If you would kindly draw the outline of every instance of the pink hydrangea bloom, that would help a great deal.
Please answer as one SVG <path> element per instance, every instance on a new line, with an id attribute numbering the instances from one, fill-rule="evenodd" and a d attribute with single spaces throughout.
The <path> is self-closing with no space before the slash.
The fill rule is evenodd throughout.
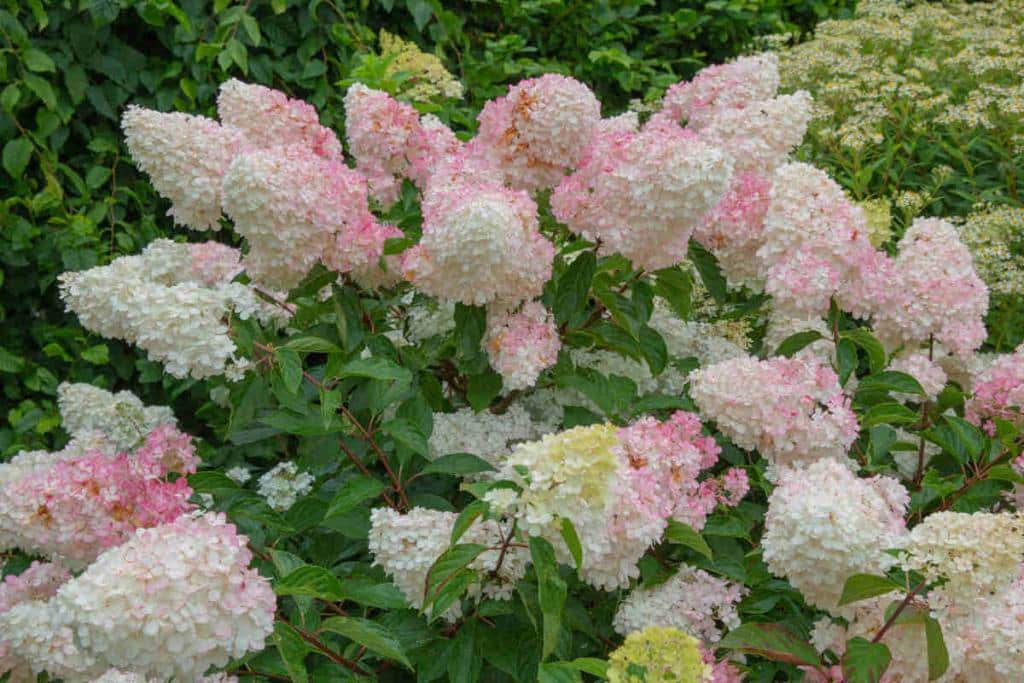
<path id="1" fill-rule="evenodd" d="M 207 286 L 211 286 L 223 282 L 229 282 L 243 270 L 240 250 L 214 241 L 199 243 L 189 244 L 188 248 L 192 259 L 192 268 L 193 276 Z"/>
<path id="2" fill-rule="evenodd" d="M 965 404 L 965 417 L 973 423 L 985 428 L 991 435 L 995 434 L 994 417 L 1019 424 L 1024 420 L 1024 351 L 1024 347 L 1019 347 L 1014 354 L 1007 354 L 999 357 L 992 366 L 982 373 L 976 382 L 971 396 Z"/>
<path id="3" fill-rule="evenodd" d="M 438 130 L 434 127 L 435 136 L 425 135 L 417 113 L 410 105 L 400 102 L 384 92 L 369 88 L 359 82 L 348 88 L 344 101 L 346 117 L 346 136 L 350 151 L 357 161 L 357 169 L 367 180 L 373 197 L 386 208 L 396 201 L 401 187 L 401 179 L 410 173 L 409 151 L 414 140 L 429 148 L 437 139 Z"/>
<path id="4" fill-rule="evenodd" d="M 947 383 L 947 374 L 938 364 L 928 358 L 927 352 L 914 352 L 893 359 L 890 363 L 889 370 L 906 373 L 918 380 L 924 390 L 927 399 L 934 401 Z M 900 398 L 920 401 L 922 397 L 898 394 L 896 395 Z"/>
<path id="5" fill-rule="evenodd" d="M 728 474 L 733 493 L 739 493 L 739 497 L 732 500 L 720 494 L 720 484 L 714 480 L 697 481 L 700 473 L 717 463 L 720 449 L 712 437 L 702 435 L 698 415 L 678 410 L 667 420 L 661 423 L 652 417 L 645 417 L 618 431 L 626 466 L 621 484 L 634 495 L 630 505 L 651 519 L 659 521 L 674 518 L 699 530 L 703 527 L 707 517 L 720 503 L 735 505 L 746 492 L 744 484 L 747 476 L 730 469 Z"/>
<path id="6" fill-rule="evenodd" d="M 553 316 L 539 301 L 526 302 L 519 312 L 501 310 L 494 313 L 489 312 L 485 337 L 483 343 L 492 367 L 502 376 L 504 388 L 508 390 L 525 389 L 534 385 L 540 372 L 556 363 L 561 343 Z"/>
<path id="7" fill-rule="evenodd" d="M 90 562 L 104 549 L 122 543 L 138 529 L 168 522 L 193 509 L 187 500 L 193 493 L 184 477 L 170 483 L 166 475 L 171 472 L 186 473 L 195 471 L 197 460 L 188 437 L 168 424 L 155 429 L 137 451 L 112 456 L 100 451 L 93 451 L 75 459 L 57 462 L 51 467 L 36 471 L 0 489 L 0 546 L 20 548 L 26 552 L 61 557 L 76 566 Z"/>
<path id="8" fill-rule="evenodd" d="M 960 239 L 954 226 L 941 218 L 916 219 L 899 243 L 899 254 L 896 260 L 898 279 L 895 300 L 881 302 L 874 314 L 874 328 L 881 339 L 892 345 L 926 343 L 931 335 L 955 354 L 966 355 L 977 349 L 984 341 L 987 335 L 984 323 L 989 297 L 988 289 L 974 269 L 971 253 Z"/>
<path id="9" fill-rule="evenodd" d="M 693 238 L 714 253 L 726 278 L 731 282 L 739 284 L 749 283 L 756 279 L 759 269 L 756 254 L 762 243 L 764 219 L 770 204 L 771 178 L 749 172 L 736 172 L 731 180 L 729 188 L 715 206 L 694 230 Z"/>
<path id="10" fill-rule="evenodd" d="M 824 315 L 828 311 L 831 298 L 839 288 L 840 276 L 832 261 L 817 255 L 810 249 L 800 248 L 778 261 L 769 268 L 764 292 L 773 297 L 773 305 L 775 309 L 785 311 L 788 316 L 807 318 Z"/>
<path id="11" fill-rule="evenodd" d="M 710 672 L 706 673 L 701 683 L 742 683 L 744 677 L 734 664 L 727 660 L 717 661 L 712 648 L 701 647 L 701 652 L 704 662 L 710 668 Z"/>
<path id="12" fill-rule="evenodd" d="M 400 259 L 397 255 L 385 257 L 386 270 L 379 265 L 384 252 L 385 242 L 389 239 L 404 237 L 402 231 L 393 225 L 380 222 L 368 211 L 355 219 L 349 220 L 338 233 L 332 249 L 323 254 L 322 260 L 328 268 L 343 273 L 347 273 L 362 286 L 372 289 L 394 285 L 402 279 Z"/>
<path id="13" fill-rule="evenodd" d="M 464 184 L 441 193 L 425 206 L 422 238 L 419 244 L 403 253 L 402 266 L 406 278 L 424 293 L 472 305 L 480 305 L 498 301 L 510 305 L 538 296 L 551 273 L 555 247 L 539 233 L 536 205 L 525 192 L 490 185 Z"/>
<path id="14" fill-rule="evenodd" d="M 691 375 L 691 394 L 704 416 L 715 421 L 721 431 L 743 449 L 756 449 L 777 466 L 809 463 L 826 457 L 846 462 L 848 450 L 858 434 L 857 419 L 841 389 L 835 371 L 813 359 L 790 359 L 778 357 L 765 360 L 750 358 L 736 358 L 702 368 Z"/>
<path id="15" fill-rule="evenodd" d="M 365 179 L 336 159 L 326 159 L 301 146 L 294 145 L 254 151 L 240 156 L 234 161 L 224 179 L 224 208 L 235 223 L 235 230 L 249 241 L 249 251 L 242 260 L 247 273 L 254 279 L 280 289 L 289 289 L 297 284 L 328 249 L 333 247 L 336 234 L 347 219 L 362 216 L 368 211 Z"/>
<path id="16" fill-rule="evenodd" d="M 222 212 L 222 181 L 231 161 L 248 146 L 244 133 L 231 125 L 222 125 L 208 118 L 180 113 L 163 113 L 131 105 L 123 113 L 121 123 L 129 153 L 139 169 L 148 175 L 155 190 L 172 203 L 168 213 L 176 223 L 198 230 L 217 230 Z"/>
<path id="17" fill-rule="evenodd" d="M 286 145 L 299 145 L 322 157 L 339 158 L 343 155 L 340 143 L 333 131 L 321 125 L 315 107 L 303 101 L 289 98 L 282 92 L 256 84 L 247 84 L 235 79 L 230 79 L 221 85 L 217 100 L 218 114 L 222 122 L 243 131 L 249 144 L 256 147 L 266 147 Z"/>
<path id="18" fill-rule="evenodd" d="M 691 234 L 726 191 L 732 171 L 731 163 L 722 151 L 701 141 L 692 133 L 673 125 L 636 132 L 615 128 L 604 130 L 588 145 L 575 172 L 563 180 L 551 197 L 553 214 L 574 232 L 599 243 L 601 254 L 622 253 L 638 267 L 654 269 L 675 265 L 685 258 Z"/>
<path id="19" fill-rule="evenodd" d="M 537 78 L 524 80 L 510 87 L 507 95 L 487 102 L 479 116 L 479 133 L 470 145 L 474 153 L 481 155 L 504 174 L 505 182 L 514 188 L 530 190 L 552 187 L 558 184 L 567 169 L 575 166 L 600 117 L 600 103 L 588 87 L 574 79 L 556 74 L 546 74 Z"/>
<path id="20" fill-rule="evenodd" d="M 756 55 L 741 57 L 729 63 L 707 67 L 698 73 L 691 81 L 678 83 L 669 88 L 663 100 L 662 109 L 651 120 L 662 120 L 679 124 L 685 122 L 699 126 L 713 119 L 720 111 L 728 109 L 741 109 L 775 96 L 780 82 L 777 57 L 770 52 Z"/>

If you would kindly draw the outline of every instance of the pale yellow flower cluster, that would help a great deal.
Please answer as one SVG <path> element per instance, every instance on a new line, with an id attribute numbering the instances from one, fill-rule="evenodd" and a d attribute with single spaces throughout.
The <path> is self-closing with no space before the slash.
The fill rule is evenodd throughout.
<path id="1" fill-rule="evenodd" d="M 861 3 L 855 19 L 826 21 L 818 25 L 815 39 L 779 52 L 782 81 L 786 89 L 808 89 L 828 115 L 810 130 L 813 136 L 855 151 L 880 142 L 895 123 L 910 122 L 911 129 L 936 124 L 974 129 L 1005 130 L 1024 125 L 1024 1 L 1002 0 L 985 3 L 923 3 L 911 5 L 893 0 L 870 0 Z"/>
<path id="2" fill-rule="evenodd" d="M 1024 208 L 1005 206 L 983 206 L 974 212 L 958 225 L 961 237 L 972 253 L 977 272 L 996 296 L 1019 296 L 1024 294 Z"/>
<path id="3" fill-rule="evenodd" d="M 402 94 L 407 98 L 414 101 L 427 101 L 438 98 L 462 98 L 464 90 L 463 85 L 447 70 L 437 56 L 424 52 L 413 42 L 404 40 L 381 29 L 379 37 L 379 44 L 382 57 L 391 59 L 387 69 L 387 75 L 392 76 L 399 73 L 407 75 L 401 86 Z"/>

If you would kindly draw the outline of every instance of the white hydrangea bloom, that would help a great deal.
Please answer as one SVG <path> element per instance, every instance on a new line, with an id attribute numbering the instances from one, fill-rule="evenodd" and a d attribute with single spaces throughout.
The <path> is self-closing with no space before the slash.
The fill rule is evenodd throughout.
<path id="1" fill-rule="evenodd" d="M 273 628 L 276 600 L 268 580 L 247 567 L 251 559 L 245 536 L 239 536 L 223 515 L 209 513 L 198 517 L 184 516 L 172 523 L 138 531 L 130 540 L 101 554 L 82 574 L 61 586 L 52 599 L 21 604 L 0 616 L 0 628 L 14 653 L 30 662 L 33 669 L 73 683 L 93 680 L 113 667 L 159 678 L 196 681 L 210 668 L 225 666 L 230 660 L 261 649 Z"/>
<path id="2" fill-rule="evenodd" d="M 903 514 L 910 499 L 906 491 L 896 480 L 887 477 L 859 478 L 844 465 L 826 458 L 799 469 L 785 469 L 769 500 L 762 545 L 765 563 L 773 574 L 785 578 L 802 593 L 807 603 L 838 614 L 837 604 L 847 577 L 857 573 L 881 574 L 898 561 L 884 550 L 904 546 L 906 535 Z"/>
<path id="3" fill-rule="evenodd" d="M 145 406 L 139 398 L 129 391 L 113 393 L 89 384 L 63 382 L 58 387 L 58 404 L 64 429 L 74 437 L 98 431 L 107 436 L 118 450 L 126 450 L 134 447 L 159 424 L 175 424 L 176 420 L 171 408 L 163 406 Z"/>
<path id="4" fill-rule="evenodd" d="M 67 308 L 75 313 L 84 327 L 106 337 L 122 339 L 147 351 L 150 358 L 164 364 L 168 373 L 182 378 L 190 375 L 198 379 L 224 374 L 230 379 L 238 378 L 248 366 L 248 361 L 235 356 L 237 348 L 230 337 L 227 322 L 232 314 L 244 319 L 254 316 L 263 324 L 284 321 L 290 314 L 261 301 L 250 286 L 229 282 L 207 286 L 193 268 L 193 256 L 188 246 L 161 239 L 150 244 L 141 254 L 117 258 L 108 265 L 77 272 L 67 272 L 60 276 L 61 296 Z"/>
<path id="5" fill-rule="evenodd" d="M 371 527 L 369 537 L 369 549 L 374 558 L 374 565 L 381 566 L 413 607 L 419 610 L 424 604 L 427 573 L 437 558 L 450 547 L 451 533 L 458 514 L 417 507 L 403 514 L 389 508 L 377 508 L 371 511 Z M 483 581 L 470 587 L 468 593 L 471 598 L 483 596 L 501 600 L 511 599 L 517 581 L 524 575 L 530 554 L 520 545 L 509 545 L 502 558 L 500 547 L 506 534 L 510 532 L 493 520 L 477 520 L 459 539 L 458 543 L 479 543 L 489 547 L 468 566 L 478 571 Z M 461 607 L 456 602 L 441 616 L 449 621 L 456 621 L 461 615 Z M 502 560 L 497 576 L 491 575 L 498 565 L 499 556 Z"/>
<path id="6" fill-rule="evenodd" d="M 313 476 L 305 472 L 299 472 L 297 465 L 293 462 L 281 462 L 258 479 L 257 490 L 271 508 L 278 511 L 288 510 L 295 503 L 297 499 L 310 491 L 315 480 Z"/>
<path id="7" fill-rule="evenodd" d="M 741 621 L 735 604 L 748 592 L 743 586 L 711 575 L 704 571 L 683 565 L 676 574 L 664 583 L 649 589 L 637 589 L 631 592 L 618 608 L 614 620 L 615 631 L 623 635 L 652 626 L 668 626 L 677 628 L 707 643 L 717 643 L 725 631 L 738 627 Z"/>
<path id="8" fill-rule="evenodd" d="M 453 453 L 470 453 L 482 458 L 497 468 L 501 466 L 516 443 L 538 439 L 544 434 L 555 431 L 556 425 L 552 423 L 535 421 L 520 404 L 512 404 L 503 414 L 495 414 L 485 410 L 478 413 L 469 408 L 464 408 L 452 413 L 433 413 L 433 430 L 428 443 L 430 457 L 434 458 Z"/>
<path id="9" fill-rule="evenodd" d="M 252 478 L 252 474 L 248 467 L 242 466 L 235 466 L 226 470 L 225 474 L 226 476 L 240 485 L 244 484 Z"/>

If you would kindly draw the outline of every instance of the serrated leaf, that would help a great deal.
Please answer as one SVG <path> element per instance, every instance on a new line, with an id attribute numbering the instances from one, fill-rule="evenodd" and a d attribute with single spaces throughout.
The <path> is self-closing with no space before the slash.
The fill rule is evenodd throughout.
<path id="1" fill-rule="evenodd" d="M 407 657 L 401 644 L 395 636 L 382 625 L 367 619 L 352 617 L 337 616 L 328 618 L 321 623 L 320 630 L 338 634 L 343 636 L 364 647 L 378 655 L 401 664 L 411 671 L 413 668 Z"/>
<path id="2" fill-rule="evenodd" d="M 46 108 L 52 111 L 57 108 L 57 98 L 52 87 L 48 81 L 34 74 L 29 73 L 25 73 L 23 77 L 23 81 L 28 88 L 41 100 Z"/>
<path id="3" fill-rule="evenodd" d="M 302 361 L 298 355 L 294 350 L 287 348 L 280 348 L 275 351 L 274 355 L 286 389 L 293 394 L 297 393 L 302 383 L 303 377 Z"/>
<path id="4" fill-rule="evenodd" d="M 667 365 L 668 359 L 668 351 L 665 341 L 657 331 L 645 324 L 640 327 L 639 336 L 640 349 L 647 363 L 652 376 L 660 375 Z"/>
<path id="5" fill-rule="evenodd" d="M 586 251 L 577 256 L 559 279 L 553 306 L 556 322 L 560 324 L 573 321 L 574 317 L 583 310 L 588 299 L 588 295 L 596 269 L 596 257 L 592 251 Z"/>
<path id="6" fill-rule="evenodd" d="M 899 425 L 916 423 L 920 418 L 919 414 L 901 404 L 894 402 L 887 402 L 874 405 L 860 418 L 860 425 L 862 429 L 881 424 Z"/>
<path id="7" fill-rule="evenodd" d="M 344 601 L 357 603 L 361 605 L 383 609 L 403 609 L 408 608 L 408 602 L 400 590 L 391 582 L 379 583 L 368 579 L 348 578 L 341 582 L 343 597 Z"/>
<path id="8" fill-rule="evenodd" d="M 31 143 L 27 138 L 21 137 L 8 141 L 4 146 L 2 154 L 2 161 L 4 169 L 12 178 L 17 179 L 22 176 L 31 158 L 33 147 Z"/>
<path id="9" fill-rule="evenodd" d="M 340 353 L 341 349 L 333 343 L 323 338 L 312 336 L 303 336 L 290 339 L 282 348 L 287 348 L 299 353 L 313 352 L 322 353 Z"/>
<path id="10" fill-rule="evenodd" d="M 709 251 L 692 238 L 689 243 L 688 256 L 695 266 L 705 287 L 717 303 L 721 304 L 725 302 L 727 295 L 727 282 L 721 271 L 716 257 Z"/>
<path id="11" fill-rule="evenodd" d="M 301 637 L 291 625 L 282 621 L 275 621 L 274 626 L 274 631 L 272 635 L 272 642 L 276 646 L 288 672 L 289 677 L 293 683 L 307 683 L 308 675 L 304 662 L 305 657 L 310 651 L 310 647 Z"/>
<path id="12" fill-rule="evenodd" d="M 553 546 L 545 539 L 531 536 L 529 542 L 531 557 L 537 575 L 538 587 L 538 600 L 542 615 L 542 647 L 541 660 L 545 659 L 553 652 L 558 640 L 567 590 L 566 584 L 559 574 Z"/>
<path id="13" fill-rule="evenodd" d="M 335 495 L 327 509 L 324 520 L 347 513 L 355 509 L 367 501 L 378 497 L 387 487 L 382 481 L 363 475 L 359 475 L 347 480 Z"/>
<path id="14" fill-rule="evenodd" d="M 887 577 L 868 574 L 854 574 L 846 580 L 839 602 L 839 606 L 900 590 L 902 590 L 902 586 Z"/>
<path id="15" fill-rule="evenodd" d="M 96 365 L 105 365 L 109 363 L 109 349 L 106 344 L 98 344 L 82 351 L 80 355 L 82 359 Z"/>
<path id="16" fill-rule="evenodd" d="M 582 548 L 580 540 L 575 528 L 571 520 L 563 517 L 561 527 L 561 535 L 567 546 L 578 571 L 582 566 Z"/>
<path id="17" fill-rule="evenodd" d="M 490 463 L 475 455 L 467 453 L 454 453 L 442 456 L 432 461 L 421 472 L 425 474 L 438 473 L 457 475 L 463 475 L 496 470 Z"/>
<path id="18" fill-rule="evenodd" d="M 21 57 L 26 67 L 32 71 L 37 72 L 56 72 L 56 66 L 53 60 L 44 52 L 36 48 L 29 48 L 21 52 Z"/>
<path id="19" fill-rule="evenodd" d="M 665 538 L 670 541 L 683 545 L 690 548 L 703 555 L 710 560 L 713 559 L 713 555 L 712 550 L 700 533 L 688 525 L 670 518 L 665 533 Z"/>
<path id="20" fill-rule="evenodd" d="M 427 574 L 424 607 L 431 605 L 439 598 L 441 589 L 461 574 L 469 571 L 465 568 L 488 548 L 482 544 L 457 544 L 451 546 L 432 564 Z M 447 607 L 442 608 L 435 605 L 431 617 L 439 617 Z M 457 585 L 463 585 L 461 578 Z M 466 589 L 470 584 L 465 584 Z"/>
<path id="21" fill-rule="evenodd" d="M 656 293 L 667 301 L 674 312 L 683 320 L 689 319 L 692 309 L 692 293 L 693 283 L 690 274 L 677 267 L 656 271 L 654 288 Z"/>
<path id="22" fill-rule="evenodd" d="M 476 500 L 466 506 L 466 507 L 458 516 L 453 526 L 450 538 L 450 544 L 455 545 L 461 537 L 473 524 L 476 520 L 486 513 L 489 507 L 486 501 Z"/>
<path id="23" fill-rule="evenodd" d="M 854 637 L 847 642 L 846 649 L 842 659 L 842 668 L 845 679 L 848 683 L 878 683 L 891 662 L 891 654 L 887 646 L 882 643 L 873 643 L 861 637 Z"/>
<path id="24" fill-rule="evenodd" d="M 412 376 L 410 371 L 387 359 L 372 357 L 364 359 L 357 359 L 344 364 L 338 374 L 338 378 L 353 377 L 362 377 L 379 380 L 387 380 L 411 382 Z"/>
<path id="25" fill-rule="evenodd" d="M 274 585 L 275 593 L 284 596 L 307 596 L 329 601 L 339 601 L 344 599 L 344 594 L 341 583 L 338 578 L 325 568 L 313 565 L 305 565 L 295 569 L 277 581 Z"/>
<path id="26" fill-rule="evenodd" d="M 537 683 L 581 683 L 582 678 L 578 669 L 567 662 L 555 662 L 551 663 L 543 663 L 539 665 L 537 673 Z"/>
<path id="27" fill-rule="evenodd" d="M 817 666 L 820 662 L 820 656 L 813 646 L 797 636 L 782 625 L 750 622 L 742 625 L 728 633 L 719 643 L 719 647 L 731 649 L 773 660 L 791 664 Z"/>
<path id="28" fill-rule="evenodd" d="M 886 364 L 886 356 L 884 348 L 880 342 L 867 330 L 863 328 L 856 328 L 856 329 L 841 331 L 839 335 L 841 339 L 850 341 L 866 352 L 869 363 L 869 367 L 872 374 L 880 372 L 883 370 Z"/>
<path id="29" fill-rule="evenodd" d="M 844 386 L 851 375 L 856 370 L 857 364 L 857 358 L 856 347 L 854 343 L 847 339 L 843 339 L 838 342 L 836 352 L 836 356 L 838 375 L 840 385 Z"/>
<path id="30" fill-rule="evenodd" d="M 391 436 L 397 442 L 405 446 L 414 452 L 426 458 L 429 454 L 429 450 L 427 438 L 423 433 L 420 428 L 405 418 L 395 418 L 381 424 L 381 431 Z"/>
<path id="31" fill-rule="evenodd" d="M 775 350 L 774 355 L 790 358 L 798 352 L 809 345 L 823 338 L 819 332 L 811 330 L 796 333 L 783 340 Z"/>
<path id="32" fill-rule="evenodd" d="M 485 410 L 500 393 L 503 386 L 503 381 L 500 375 L 489 369 L 482 373 L 468 376 L 467 399 L 474 411 Z"/>
<path id="33" fill-rule="evenodd" d="M 929 682 L 938 679 L 949 669 L 949 656 L 940 625 L 936 619 L 928 615 L 925 620 L 925 628 L 929 674 Z"/>
<path id="34" fill-rule="evenodd" d="M 887 391 L 924 396 L 925 392 L 919 382 L 909 374 L 895 371 L 885 371 L 867 376 L 860 380 L 857 388 L 858 392 L 876 390 Z"/>
<path id="35" fill-rule="evenodd" d="M 25 359 L 19 356 L 13 354 L 0 346 L 0 372 L 11 373 L 20 372 L 25 366 Z"/>

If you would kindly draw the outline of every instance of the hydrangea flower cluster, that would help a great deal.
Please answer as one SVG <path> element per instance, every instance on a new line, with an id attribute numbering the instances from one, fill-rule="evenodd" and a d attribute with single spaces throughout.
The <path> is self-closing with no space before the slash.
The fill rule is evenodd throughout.
<path id="1" fill-rule="evenodd" d="M 257 490 L 271 508 L 278 511 L 285 511 L 292 507 L 297 499 L 310 491 L 315 480 L 313 476 L 305 472 L 299 472 L 298 467 L 294 462 L 286 461 L 278 464 L 270 470 L 260 476 L 257 485 Z"/>
<path id="2" fill-rule="evenodd" d="M 1024 347 L 1018 349 L 1012 354 L 1002 355 L 988 368 L 979 374 L 971 396 L 965 404 L 965 417 L 973 423 L 983 427 L 991 434 L 995 435 L 995 418 L 1006 420 L 1016 424 L 1021 423 L 1024 406 Z"/>
<path id="3" fill-rule="evenodd" d="M 734 667 L 726 662 L 716 663 L 711 653 L 704 649 L 699 641 L 691 635 L 672 627 L 651 626 L 630 633 L 621 646 L 610 654 L 607 679 L 612 683 L 739 683 L 741 677 Z"/>
<path id="4" fill-rule="evenodd" d="M 450 547 L 452 531 L 458 514 L 417 507 L 403 514 L 388 508 L 377 508 L 371 511 L 371 526 L 369 536 L 369 549 L 374 558 L 374 565 L 380 565 L 414 608 L 422 609 L 426 595 L 428 571 L 437 559 Z M 479 580 L 469 588 L 468 595 L 472 598 L 487 597 L 500 600 L 511 600 L 516 582 L 524 576 L 530 553 L 519 544 L 512 544 L 508 536 L 513 531 L 494 520 L 476 520 L 459 539 L 459 543 L 478 543 L 488 547 L 467 567 L 478 572 Z M 456 602 L 441 616 L 450 622 L 461 617 L 461 606 Z"/>
<path id="5" fill-rule="evenodd" d="M 857 421 L 832 369 L 813 360 L 777 357 L 764 360 L 747 357 L 730 360 L 703 368 L 691 374 L 691 394 L 700 410 L 740 447 L 757 450 L 777 467 L 810 463 L 825 458 L 843 461 L 858 432 Z"/>
<path id="6" fill-rule="evenodd" d="M 504 389 L 509 390 L 526 389 L 534 385 L 540 372 L 556 363 L 561 343 L 553 316 L 539 301 L 525 303 L 519 312 L 505 311 L 489 312 L 486 331 L 483 343 L 489 357 L 491 366 L 502 376 Z"/>
<path id="7" fill-rule="evenodd" d="M 708 514 L 720 503 L 735 505 L 748 489 L 745 477 L 737 474 L 722 480 L 697 481 L 699 473 L 717 463 L 719 448 L 712 438 L 701 436 L 700 422 L 695 415 L 679 411 L 663 424 L 648 416 L 621 430 L 607 424 L 575 428 L 516 446 L 498 477 L 519 483 L 522 493 L 503 489 L 490 492 L 485 497 L 496 511 L 515 516 L 522 531 L 551 541 L 560 562 L 574 562 L 561 534 L 562 520 L 570 520 L 579 536 L 583 551 L 579 574 L 591 584 L 604 589 L 623 587 L 639 573 L 636 564 L 645 550 L 659 539 L 671 517 L 701 529 Z"/>
<path id="8" fill-rule="evenodd" d="M 907 535 L 903 517 L 910 496 L 895 479 L 878 476 L 868 479 L 859 478 L 844 465 L 832 459 L 821 459 L 801 469 L 787 469 L 782 472 L 777 486 L 770 497 L 762 543 L 764 560 L 773 574 L 784 578 L 802 593 L 807 603 L 837 614 L 838 602 L 846 579 L 856 573 L 881 574 L 898 561 L 883 551 L 903 546 Z"/>
<path id="9" fill-rule="evenodd" d="M 176 420 L 170 408 L 163 406 L 145 406 L 139 398 L 129 391 L 110 392 L 89 384 L 63 382 L 58 387 L 58 404 L 62 426 L 72 437 L 85 436 L 92 432 L 100 432 L 110 439 L 112 446 L 120 450 L 133 448 L 159 425 L 174 424 Z"/>
<path id="10" fill-rule="evenodd" d="M 555 425 L 549 422 L 539 422 L 532 419 L 529 413 L 519 404 L 513 404 L 504 413 L 496 414 L 486 411 L 476 413 L 470 408 L 464 408 L 452 413 L 433 413 L 433 430 L 428 441 L 429 455 L 432 459 L 454 453 L 471 453 L 487 461 L 496 468 L 500 468 L 516 443 L 538 439 L 547 433 L 555 431 Z"/>
<path id="11" fill-rule="evenodd" d="M 902 355 L 891 360 L 889 366 L 890 370 L 905 373 L 917 379 L 925 393 L 926 399 L 934 401 L 946 385 L 948 378 L 946 372 L 934 361 L 929 359 L 927 353 L 921 352 L 914 352 L 909 354 Z M 912 397 L 908 395 L 896 395 L 900 398 L 915 400 L 920 400 L 920 397 Z"/>
<path id="12" fill-rule="evenodd" d="M 148 435 L 145 443 L 133 453 L 124 452 L 113 455 L 97 450 L 69 460 L 62 460 L 27 473 L 19 479 L 0 485 L 0 549 L 19 548 L 26 552 L 49 557 L 59 557 L 72 566 L 80 567 L 94 559 L 105 549 L 122 543 L 138 529 L 170 522 L 193 508 L 187 501 L 193 492 L 183 477 L 171 483 L 166 477 L 171 472 L 182 474 L 194 472 L 198 461 L 191 448 L 190 438 L 169 425 L 162 425 Z"/>
<path id="13" fill-rule="evenodd" d="M 877 307 L 873 317 L 875 331 L 882 340 L 892 345 L 925 343 L 932 337 L 957 355 L 968 355 L 979 347 L 987 336 L 983 320 L 988 308 L 988 289 L 975 272 L 970 252 L 960 240 L 954 225 L 940 219 L 916 219 L 899 242 L 899 254 L 894 261 L 899 274 L 899 281 L 890 295 L 896 301 Z"/>
<path id="14" fill-rule="evenodd" d="M 186 245 L 157 239 L 138 255 L 119 257 L 108 265 L 60 275 L 60 292 L 67 308 L 75 313 L 84 327 L 106 337 L 123 339 L 146 350 L 151 359 L 164 363 L 167 372 L 177 377 L 191 376 L 198 379 L 223 374 L 236 379 L 248 366 L 248 361 L 236 356 L 237 347 L 230 337 L 229 321 L 233 315 L 243 319 L 254 317 L 263 324 L 281 323 L 290 317 L 290 312 L 262 301 L 253 287 L 224 279 L 212 284 L 205 280 L 205 268 L 195 270 L 193 251 Z"/>
<path id="15" fill-rule="evenodd" d="M 94 680 L 112 667 L 162 679 L 199 680 L 211 667 L 220 667 L 250 651 L 261 649 L 272 629 L 276 601 L 268 580 L 247 567 L 251 558 L 245 539 L 218 513 L 195 517 L 185 515 L 170 523 L 136 532 L 126 543 L 105 552 L 80 575 L 63 584 L 49 600 L 24 602 L 0 615 L 0 627 L 13 654 L 29 662 L 34 673 L 43 671 L 72 683 Z"/>
<path id="16" fill-rule="evenodd" d="M 62 565 L 51 563 L 42 563 L 35 561 L 19 575 L 7 575 L 0 584 L 0 616 L 17 605 L 28 601 L 45 600 L 54 595 L 59 587 L 72 577 Z M 31 672 L 31 668 L 27 662 L 9 652 L 9 644 L 0 637 L 0 676 L 8 672 L 10 681 L 17 683 L 24 681 L 34 681 L 35 677 Z"/>
<path id="17" fill-rule="evenodd" d="M 614 626 L 617 632 L 624 635 L 652 626 L 670 626 L 685 632 L 706 643 L 717 644 L 725 631 L 738 627 L 741 623 L 736 605 L 748 592 L 743 586 L 714 576 L 704 571 L 684 565 L 667 581 L 652 588 L 638 588 L 632 591 L 619 606 L 614 619 Z"/>

